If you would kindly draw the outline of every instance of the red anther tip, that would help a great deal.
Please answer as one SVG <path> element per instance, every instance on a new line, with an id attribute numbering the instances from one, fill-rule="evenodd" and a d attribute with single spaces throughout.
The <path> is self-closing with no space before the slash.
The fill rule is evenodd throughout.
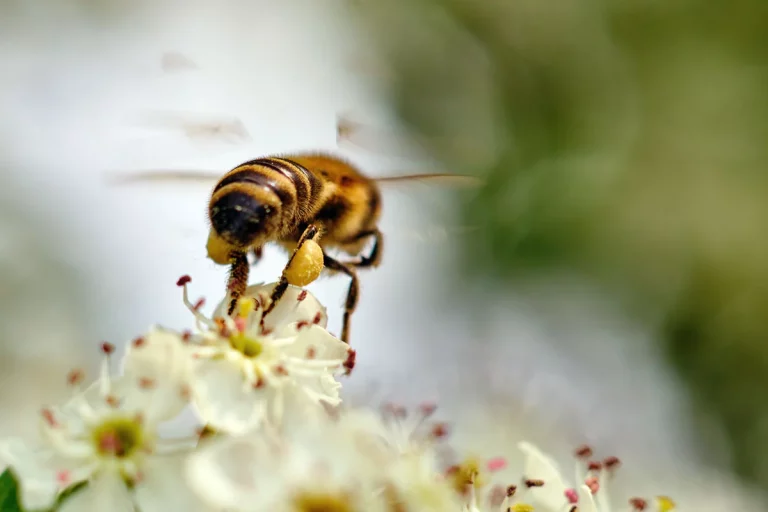
<path id="1" fill-rule="evenodd" d="M 635 511 L 642 511 L 646 510 L 647 506 L 648 505 L 646 500 L 641 498 L 633 498 L 629 500 L 630 507 L 631 505 Z"/>
<path id="2" fill-rule="evenodd" d="M 306 290 L 302 290 L 299 294 L 297 298 L 298 301 L 300 302 L 305 300 L 307 296 L 308 292 Z"/>
<path id="3" fill-rule="evenodd" d="M 571 488 L 564 490 L 564 494 L 566 498 L 570 504 L 574 504 L 578 503 L 578 494 L 576 490 L 572 488 Z"/>
<path id="4" fill-rule="evenodd" d="M 511 497 L 515 495 L 517 488 L 517 486 L 513 485 L 509 485 L 506 490 L 506 493 L 507 497 Z"/>
<path id="5" fill-rule="evenodd" d="M 598 461 L 590 461 L 587 465 L 589 471 L 598 471 L 602 469 L 602 463 Z"/>
<path id="6" fill-rule="evenodd" d="M 585 481 L 585 485 L 589 488 L 592 494 L 594 494 L 598 492 L 600 487 L 599 480 L 595 477 L 588 477 Z"/>
<path id="7" fill-rule="evenodd" d="M 138 348 L 144 346 L 146 341 L 145 338 L 141 337 L 137 337 L 132 341 L 132 345 L 134 348 Z"/>
<path id="8" fill-rule="evenodd" d="M 348 374 L 353 370 L 356 364 L 356 351 L 352 349 L 349 349 L 347 358 L 343 364 L 344 368 L 346 369 Z"/>
<path id="9" fill-rule="evenodd" d="M 524 482 L 527 487 L 529 488 L 536 487 L 540 487 L 544 486 L 545 482 L 543 480 L 539 479 L 526 479 Z"/>
<path id="10" fill-rule="evenodd" d="M 432 427 L 431 434 L 435 439 L 441 439 L 447 437 L 449 433 L 449 429 L 447 424 L 443 423 L 438 423 Z"/>
<path id="11" fill-rule="evenodd" d="M 322 319 L 322 315 L 321 312 L 317 312 L 313 320 L 314 325 L 315 324 L 319 324 L 320 323 Z"/>
<path id="12" fill-rule="evenodd" d="M 101 348 L 102 352 L 108 355 L 112 354 L 115 350 L 115 346 L 112 344 L 108 342 L 102 342 L 101 344 Z"/>
<path id="13" fill-rule="evenodd" d="M 614 456 L 610 456 L 606 458 L 605 458 L 603 462 L 604 466 L 609 469 L 613 469 L 621 464 L 621 462 L 619 458 Z"/>
<path id="14" fill-rule="evenodd" d="M 425 402 L 419 406 L 419 408 L 422 414 L 426 417 L 432 416 L 431 415 L 435 412 L 437 408 L 437 404 L 433 402 Z"/>
<path id="15" fill-rule="evenodd" d="M 307 348 L 306 357 L 308 359 L 314 359 L 316 356 L 316 348 L 312 346 L 311 346 Z"/>
<path id="16" fill-rule="evenodd" d="M 177 286 L 182 287 L 191 282 L 191 277 L 188 275 L 182 275 L 177 281 Z"/>
<path id="17" fill-rule="evenodd" d="M 58 427 L 58 422 L 56 419 L 52 410 L 45 408 L 47 409 L 42 409 L 41 413 L 43 418 L 50 427 Z"/>
<path id="18" fill-rule="evenodd" d="M 84 372 L 79 369 L 73 369 L 68 373 L 67 378 L 67 383 L 70 385 L 76 385 L 80 383 L 84 378 Z"/>
<path id="19" fill-rule="evenodd" d="M 575 455 L 580 458 L 587 458 L 592 456 L 593 452 L 590 446 L 586 445 L 582 445 L 582 446 L 578 448 L 575 452 Z"/>
<path id="20" fill-rule="evenodd" d="M 502 457 L 496 457 L 487 461 L 487 469 L 492 472 L 504 469 L 507 465 L 507 460 Z"/>

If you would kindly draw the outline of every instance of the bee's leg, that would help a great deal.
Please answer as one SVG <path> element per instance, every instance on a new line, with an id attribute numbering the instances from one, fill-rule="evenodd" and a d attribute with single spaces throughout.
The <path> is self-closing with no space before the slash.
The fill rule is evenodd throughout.
<path id="1" fill-rule="evenodd" d="M 379 229 L 375 229 L 360 234 L 357 238 L 374 237 L 374 243 L 369 254 L 366 256 L 362 256 L 359 260 L 355 261 L 343 262 L 347 265 L 350 265 L 359 268 L 377 267 L 380 264 L 383 250 L 383 235 Z"/>
<path id="2" fill-rule="evenodd" d="M 239 299 L 244 293 L 247 287 L 249 272 L 249 264 L 246 253 L 235 253 L 232 257 L 230 270 L 227 287 L 230 295 L 231 301 L 228 310 L 228 314 L 232 314 L 236 306 Z"/>
<path id="3" fill-rule="evenodd" d="M 264 318 L 274 309 L 278 302 L 284 294 L 288 287 L 288 281 L 286 277 L 286 272 L 299 249 L 307 240 L 316 240 L 320 232 L 318 226 L 310 223 L 304 231 L 283 271 L 279 281 L 273 290 L 270 297 L 270 302 L 262 316 L 262 323 L 263 325 Z"/>
<path id="4" fill-rule="evenodd" d="M 348 263 L 338 261 L 324 253 L 324 266 L 330 270 L 342 272 L 351 278 L 351 280 L 345 303 L 345 310 L 343 318 L 343 324 L 341 336 L 341 340 L 349 344 L 349 340 L 350 318 L 357 306 L 359 291 L 358 278 L 355 269 Z"/>
<path id="5" fill-rule="evenodd" d="M 261 246 L 253 248 L 252 252 L 253 256 L 253 260 L 250 266 L 254 266 L 259 263 L 263 255 L 263 248 L 264 247 Z"/>

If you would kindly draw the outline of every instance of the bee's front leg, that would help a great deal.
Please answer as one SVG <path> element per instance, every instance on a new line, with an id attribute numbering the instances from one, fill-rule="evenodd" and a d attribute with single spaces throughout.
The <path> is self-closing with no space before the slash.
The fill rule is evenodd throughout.
<path id="1" fill-rule="evenodd" d="M 238 252 L 231 255 L 231 264 L 227 288 L 231 299 L 228 311 L 229 316 L 233 313 L 237 305 L 239 299 L 245 292 L 247 287 L 249 274 L 249 265 L 246 253 L 242 252 Z"/>

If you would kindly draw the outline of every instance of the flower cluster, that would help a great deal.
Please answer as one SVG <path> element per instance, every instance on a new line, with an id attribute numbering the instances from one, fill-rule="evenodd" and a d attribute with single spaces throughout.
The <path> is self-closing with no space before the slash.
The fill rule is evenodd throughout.
<path id="1" fill-rule="evenodd" d="M 155 326 L 129 344 L 116 376 L 111 369 L 115 348 L 102 343 L 103 363 L 98 380 L 83 388 L 84 372 L 74 370 L 68 377 L 74 396 L 61 406 L 42 408 L 40 436 L 36 441 L 9 439 L 0 441 L 0 456 L 18 480 L 22 510 L 101 511 L 247 511 L 324 512 L 563 511 L 611 512 L 606 486 L 619 463 L 614 457 L 595 463 L 588 448 L 579 449 L 580 471 L 574 486 L 564 482 L 555 463 L 527 442 L 518 447 L 526 462 L 524 474 L 518 481 L 487 489 L 488 474 L 506 465 L 504 459 L 456 464 L 446 462 L 448 426 L 432 420 L 436 406 L 427 403 L 414 412 L 391 404 L 381 412 L 341 407 L 340 378 L 352 370 L 356 354 L 348 345 L 328 333 L 326 310 L 308 291 L 291 286 L 270 314 L 264 315 L 274 284 L 251 286 L 229 316 L 224 299 L 209 318 L 200 312 L 204 302 L 191 303 L 188 296 L 189 277 L 180 278 L 184 302 L 195 317 L 195 331 L 178 332 Z M 177 438 L 162 434 L 161 429 L 190 406 L 199 421 L 199 430 Z M 637 498 L 629 501 L 629 510 L 672 510 L 672 502 L 661 497 L 656 504 Z"/>

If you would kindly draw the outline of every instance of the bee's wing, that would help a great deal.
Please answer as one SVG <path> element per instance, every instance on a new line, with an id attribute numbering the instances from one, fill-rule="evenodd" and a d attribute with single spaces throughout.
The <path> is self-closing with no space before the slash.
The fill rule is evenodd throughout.
<path id="1" fill-rule="evenodd" d="M 448 241 L 463 236 L 469 236 L 479 230 L 479 226 L 468 226 L 459 219 L 461 197 L 454 192 L 473 193 L 483 185 L 483 180 L 472 176 L 444 173 L 442 174 L 409 174 L 374 178 L 383 193 L 384 224 L 388 222 L 392 211 L 412 211 L 406 228 L 402 222 L 393 225 L 391 229 L 387 229 L 389 238 L 401 239 L 411 242 L 426 243 L 430 244 Z"/>
<path id="2" fill-rule="evenodd" d="M 222 171 L 199 170 L 187 170 L 157 169 L 155 170 L 114 172 L 108 173 L 106 180 L 109 185 L 121 185 L 140 184 L 144 183 L 151 184 L 202 184 L 213 186 L 223 175 Z"/>

